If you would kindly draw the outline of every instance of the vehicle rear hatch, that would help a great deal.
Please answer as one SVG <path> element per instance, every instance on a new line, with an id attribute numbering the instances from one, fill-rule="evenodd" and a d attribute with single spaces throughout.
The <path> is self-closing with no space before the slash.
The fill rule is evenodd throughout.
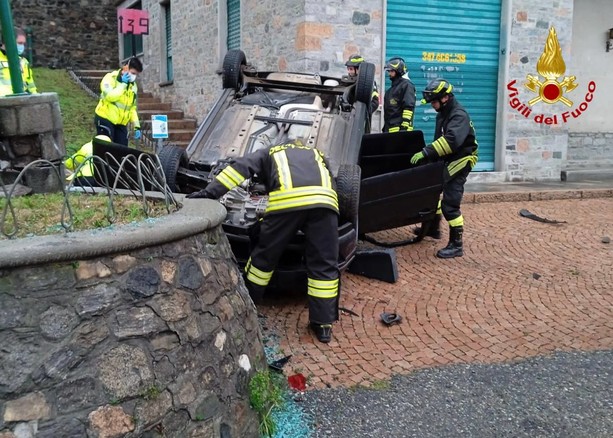
<path id="1" fill-rule="evenodd" d="M 435 214 L 443 185 L 444 171 L 444 163 L 441 161 L 422 163 L 416 166 L 410 164 L 410 159 L 413 154 L 422 150 L 425 145 L 422 131 L 387 133 L 367 134 L 363 136 L 360 149 L 361 186 L 358 227 L 360 235 L 364 234 L 432 220 Z"/>

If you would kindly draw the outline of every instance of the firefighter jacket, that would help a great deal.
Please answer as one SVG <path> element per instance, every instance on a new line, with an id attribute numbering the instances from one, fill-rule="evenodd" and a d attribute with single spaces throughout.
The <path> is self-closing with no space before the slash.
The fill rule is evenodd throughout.
<path id="1" fill-rule="evenodd" d="M 10 73 L 7 55 L 4 50 L 0 50 L 0 96 L 4 96 L 13 94 L 12 86 L 10 77 Z M 34 82 L 32 70 L 27 59 L 23 57 L 19 56 L 24 92 L 33 94 L 38 92 Z"/>
<path id="2" fill-rule="evenodd" d="M 461 104 L 452 95 L 450 99 L 437 115 L 435 130 L 434 141 L 423 149 L 424 155 L 430 159 L 442 158 L 447 164 L 447 168 L 451 177 L 461 170 L 468 164 L 472 167 L 478 162 L 478 145 L 474 126 L 468 114 Z"/>
<path id="3" fill-rule="evenodd" d="M 415 88 L 413 84 L 409 79 L 402 77 L 396 77 L 391 81 L 391 86 L 386 92 L 384 96 L 384 132 L 413 131 L 413 119 L 416 100 Z"/>
<path id="4" fill-rule="evenodd" d="M 86 143 L 75 153 L 65 160 L 64 164 L 67 169 L 74 172 L 86 159 L 93 155 L 93 148 L 92 141 Z M 91 160 L 90 162 L 82 166 L 78 173 L 78 174 L 73 173 L 66 179 L 69 181 L 76 177 L 90 177 L 94 175 L 94 166 Z"/>
<path id="5" fill-rule="evenodd" d="M 204 197 L 216 199 L 228 191 L 257 174 L 258 178 L 265 186 L 269 196 L 266 214 L 278 213 L 316 208 L 328 208 L 338 213 L 339 209 L 334 180 L 323 154 L 317 149 L 299 144 L 290 143 L 259 150 L 255 152 L 236 159 L 221 171 L 211 183 L 204 189 Z"/>
<path id="6" fill-rule="evenodd" d="M 370 108 L 370 112 L 371 114 L 375 112 L 378 108 L 380 103 L 380 97 L 378 89 L 378 86 L 376 82 L 374 82 L 373 91 L 371 97 Z"/>
<path id="7" fill-rule="evenodd" d="M 126 83 L 121 82 L 122 71 L 119 69 L 105 75 L 100 84 L 101 90 L 100 100 L 95 110 L 96 115 L 107 120 L 114 125 L 119 125 L 126 126 L 129 122 L 133 123 L 134 129 L 140 129 L 140 124 L 137 112 L 137 86 L 136 82 Z"/>

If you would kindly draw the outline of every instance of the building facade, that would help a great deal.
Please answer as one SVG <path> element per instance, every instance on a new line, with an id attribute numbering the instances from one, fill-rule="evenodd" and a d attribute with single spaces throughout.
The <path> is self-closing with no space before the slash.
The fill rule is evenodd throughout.
<path id="1" fill-rule="evenodd" d="M 606 79 L 608 68 L 613 66 L 613 50 L 606 52 L 610 24 L 606 18 L 613 16 L 613 3 L 608 0 L 484 0 L 477 1 L 349 0 L 342 2 L 299 0 L 276 2 L 269 0 L 139 1 L 127 0 L 118 7 L 136 7 L 149 11 L 150 35 L 143 36 L 141 56 L 144 63 L 143 84 L 145 88 L 201 122 L 221 91 L 220 67 L 227 48 L 239 48 L 245 52 L 248 60 L 261 70 L 307 71 L 333 75 L 345 73 L 344 61 L 352 54 L 359 53 L 377 66 L 377 81 L 382 89 L 387 86 L 383 68 L 386 59 L 392 56 L 403 56 L 419 93 L 430 78 L 442 76 L 454 83 L 457 98 L 464 104 L 474 119 L 480 146 L 480 162 L 477 169 L 495 180 L 517 181 L 558 180 L 563 170 L 613 169 L 613 122 L 604 109 L 613 92 L 613 86 Z M 415 127 L 424 131 L 427 141 L 432 137 L 435 114 L 425 105 L 416 107 Z"/>

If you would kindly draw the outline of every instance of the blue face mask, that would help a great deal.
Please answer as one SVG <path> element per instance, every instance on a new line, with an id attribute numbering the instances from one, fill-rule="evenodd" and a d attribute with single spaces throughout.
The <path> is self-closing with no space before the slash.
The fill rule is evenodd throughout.
<path id="1" fill-rule="evenodd" d="M 25 49 L 25 45 L 23 44 L 17 44 L 17 50 L 19 55 L 22 55 L 24 53 Z"/>

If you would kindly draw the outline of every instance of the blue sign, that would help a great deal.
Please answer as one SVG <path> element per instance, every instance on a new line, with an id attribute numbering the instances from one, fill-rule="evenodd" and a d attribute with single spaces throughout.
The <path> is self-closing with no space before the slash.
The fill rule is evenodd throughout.
<path id="1" fill-rule="evenodd" d="M 152 115 L 152 139 L 163 139 L 168 138 L 168 115 Z"/>

